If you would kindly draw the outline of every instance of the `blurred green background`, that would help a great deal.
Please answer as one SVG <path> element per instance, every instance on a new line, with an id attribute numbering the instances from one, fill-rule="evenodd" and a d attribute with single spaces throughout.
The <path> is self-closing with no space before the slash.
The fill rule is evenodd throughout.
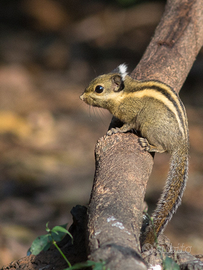
<path id="1" fill-rule="evenodd" d="M 139 61 L 149 42 L 164 10 L 165 1 L 142 1 L 62 0 L 0 0 L 0 196 L 0 265 L 4 265 L 25 255 L 35 237 L 45 233 L 45 224 L 49 221 L 50 227 L 66 223 L 72 224 L 70 209 L 77 204 L 88 205 L 94 173 L 94 147 L 98 138 L 106 133 L 111 117 L 107 111 L 90 107 L 80 101 L 79 96 L 92 78 L 100 74 L 110 72 L 118 65 L 125 62 L 131 72 Z M 180 94 L 186 106 L 189 120 L 191 149 L 190 154 L 190 170 L 189 179 L 183 202 L 177 213 L 167 227 L 166 234 L 175 247 L 180 251 L 190 251 L 194 254 L 203 253 L 203 137 L 203 96 L 202 92 L 203 82 L 203 51 L 201 51 L 187 80 Z M 155 157 L 155 165 L 148 187 L 146 199 L 151 210 L 154 208 L 165 182 L 168 169 L 169 155 L 162 154 Z"/>

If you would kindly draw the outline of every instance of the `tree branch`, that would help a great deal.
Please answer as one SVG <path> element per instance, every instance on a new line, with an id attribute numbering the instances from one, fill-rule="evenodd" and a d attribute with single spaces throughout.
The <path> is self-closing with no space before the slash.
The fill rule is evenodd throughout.
<path id="1" fill-rule="evenodd" d="M 151 172 L 153 161 L 152 157 L 139 146 L 137 142 L 137 137 L 132 134 L 116 134 L 113 136 L 106 136 L 100 139 L 96 146 L 96 170 L 88 213 L 88 226 L 90 255 L 90 259 L 97 261 L 101 259 L 108 262 L 109 269 L 134 269 L 135 265 L 139 269 L 145 269 L 146 267 L 140 256 L 140 252 L 139 235 L 142 218 L 143 204 L 147 181 Z"/>
<path id="2" fill-rule="evenodd" d="M 159 80 L 171 86 L 175 91 L 179 92 L 190 70 L 203 43 L 203 11 L 202 7 L 203 3 L 202 0 L 168 0 L 164 13 L 159 24 L 156 29 L 155 34 L 141 60 L 137 66 L 131 74 L 132 77 L 141 80 L 151 79 L 155 80 Z"/>

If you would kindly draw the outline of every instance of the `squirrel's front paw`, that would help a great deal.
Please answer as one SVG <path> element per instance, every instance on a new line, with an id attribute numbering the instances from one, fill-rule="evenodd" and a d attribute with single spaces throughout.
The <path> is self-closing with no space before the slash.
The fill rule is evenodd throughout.
<path id="1" fill-rule="evenodd" d="M 137 135 L 137 131 L 135 129 L 131 129 L 127 126 L 125 125 L 120 128 L 118 127 L 112 128 L 109 130 L 108 130 L 106 135 L 109 136 L 113 134 L 120 133 L 124 133 L 129 132 L 133 133 Z"/>
<path id="2" fill-rule="evenodd" d="M 119 129 L 121 128 L 116 128 L 118 127 L 114 128 L 111 128 L 111 129 L 107 131 L 106 135 L 109 136 L 110 136 L 117 133 L 121 133 L 123 132 Z"/>

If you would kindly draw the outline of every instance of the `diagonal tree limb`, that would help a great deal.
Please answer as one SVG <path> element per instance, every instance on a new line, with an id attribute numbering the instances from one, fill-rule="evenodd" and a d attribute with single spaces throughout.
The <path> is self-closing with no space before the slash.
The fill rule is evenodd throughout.
<path id="1" fill-rule="evenodd" d="M 137 79 L 142 80 L 150 79 L 159 80 L 171 86 L 175 91 L 179 92 L 203 44 L 203 0 L 168 0 L 166 6 L 164 13 L 159 24 L 156 29 L 155 34 L 141 60 L 131 74 L 131 76 Z"/>

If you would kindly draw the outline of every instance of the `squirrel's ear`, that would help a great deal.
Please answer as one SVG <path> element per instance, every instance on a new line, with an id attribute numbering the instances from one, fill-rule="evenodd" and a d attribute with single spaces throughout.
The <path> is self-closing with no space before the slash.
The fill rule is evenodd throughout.
<path id="1" fill-rule="evenodd" d="M 114 75 L 112 78 L 113 87 L 113 91 L 116 92 L 118 92 L 124 89 L 124 83 L 122 77 L 119 75 Z"/>
<path id="2" fill-rule="evenodd" d="M 112 71 L 112 73 L 119 73 L 121 76 L 123 81 L 124 81 L 127 74 L 128 74 L 127 69 L 127 65 L 123 64 L 120 64 L 117 68 Z"/>

